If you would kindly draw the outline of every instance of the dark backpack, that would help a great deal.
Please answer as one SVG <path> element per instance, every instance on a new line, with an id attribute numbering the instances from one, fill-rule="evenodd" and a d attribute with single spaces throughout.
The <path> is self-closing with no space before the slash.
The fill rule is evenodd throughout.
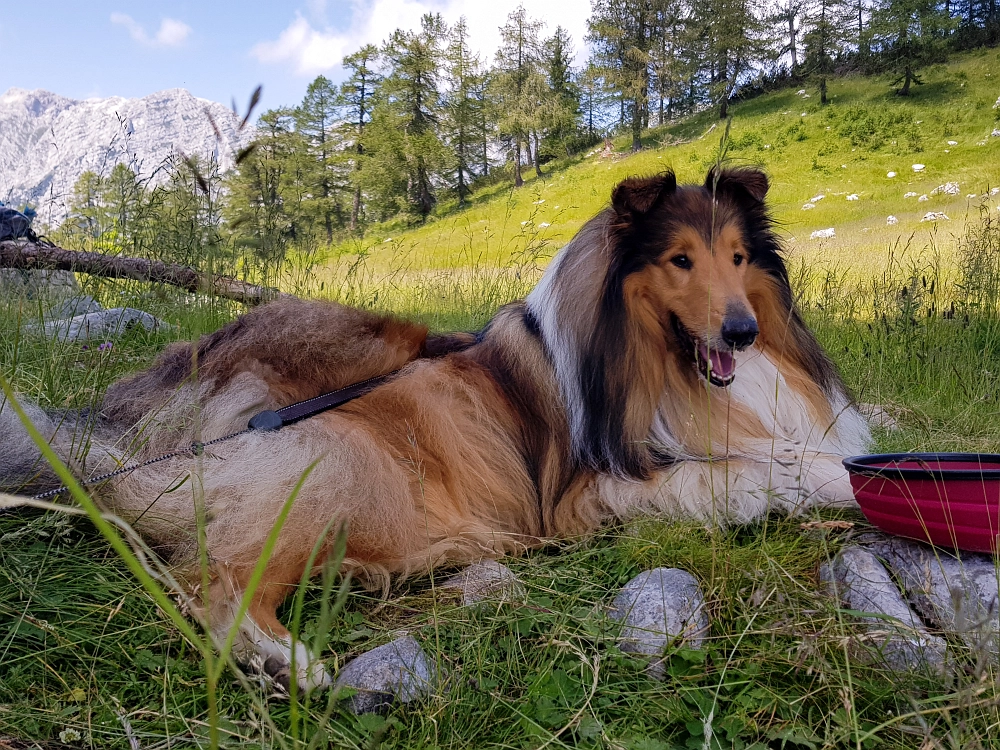
<path id="1" fill-rule="evenodd" d="M 22 213 L 11 208 L 0 206 L 0 241 L 9 240 L 26 239 L 32 242 L 38 242 L 38 238 L 31 228 L 31 220 Z"/>

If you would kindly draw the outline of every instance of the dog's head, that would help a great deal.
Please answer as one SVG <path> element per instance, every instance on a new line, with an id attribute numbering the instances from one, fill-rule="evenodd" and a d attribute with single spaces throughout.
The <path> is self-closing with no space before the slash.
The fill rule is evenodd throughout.
<path id="1" fill-rule="evenodd" d="M 774 268 L 774 244 L 764 204 L 769 182 L 762 172 L 752 169 L 711 170 L 703 185 L 677 186 L 673 173 L 625 180 L 615 188 L 611 202 L 615 215 L 616 253 L 607 278 L 606 295 L 617 297 L 632 313 L 646 319 L 649 335 L 656 336 L 659 328 L 673 350 L 688 361 L 692 370 L 718 388 L 728 386 L 736 376 L 734 352 L 752 346 L 761 331 L 749 296 L 760 270 Z"/>
<path id="2" fill-rule="evenodd" d="M 574 451 L 580 461 L 600 471 L 633 477 L 647 476 L 652 459 L 648 441 L 651 425 L 671 378 L 707 388 L 725 388 L 738 376 L 735 352 L 749 347 L 792 319 L 797 324 L 786 272 L 764 202 L 769 182 L 759 169 L 711 170 L 702 185 L 678 185 L 672 171 L 651 177 L 626 179 L 614 189 L 610 208 L 586 225 L 554 261 L 527 303 L 539 321 L 565 399 Z"/>

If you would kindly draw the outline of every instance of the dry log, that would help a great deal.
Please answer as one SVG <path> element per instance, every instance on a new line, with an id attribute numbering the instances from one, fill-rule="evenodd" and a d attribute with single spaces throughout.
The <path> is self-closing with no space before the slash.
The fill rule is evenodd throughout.
<path id="1" fill-rule="evenodd" d="M 290 296 L 274 288 L 255 285 L 230 277 L 202 273 L 187 266 L 124 256 L 111 256 L 93 252 L 74 251 L 58 247 L 17 240 L 0 242 L 0 268 L 35 270 L 66 270 L 111 278 L 119 278 L 168 284 L 188 291 L 207 294 L 254 305 L 258 305 L 277 298 Z"/>

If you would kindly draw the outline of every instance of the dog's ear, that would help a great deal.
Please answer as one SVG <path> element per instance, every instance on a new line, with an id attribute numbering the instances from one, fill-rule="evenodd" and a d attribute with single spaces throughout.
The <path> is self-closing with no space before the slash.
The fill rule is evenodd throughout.
<path id="1" fill-rule="evenodd" d="M 612 206 L 617 214 L 623 217 L 643 215 L 649 211 L 664 197 L 675 192 L 677 184 L 675 175 L 672 170 L 668 170 L 652 177 L 631 177 L 624 180 L 616 186 L 612 194 Z"/>
<path id="2" fill-rule="evenodd" d="M 743 203 L 748 198 L 755 204 L 763 203 L 769 188 L 769 181 L 766 175 L 761 170 L 753 168 L 732 168 L 721 170 L 714 167 L 709 171 L 704 184 L 705 189 L 717 195 L 728 195 Z"/>

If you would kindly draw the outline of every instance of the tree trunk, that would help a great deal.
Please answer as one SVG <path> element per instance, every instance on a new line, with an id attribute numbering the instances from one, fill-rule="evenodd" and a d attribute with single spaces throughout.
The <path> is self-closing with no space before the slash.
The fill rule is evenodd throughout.
<path id="1" fill-rule="evenodd" d="M 820 84 L 821 104 L 825 105 L 828 103 L 827 92 L 827 80 L 825 76 L 820 77 Z"/>
<path id="2" fill-rule="evenodd" d="M 908 62 L 905 66 L 903 87 L 899 92 L 899 96 L 908 96 L 910 91 L 910 87 L 912 79 L 912 70 L 910 65 Z"/>
<path id="3" fill-rule="evenodd" d="M 68 250 L 64 248 L 17 241 L 1 241 L 0 246 L 0 268 L 59 270 L 66 270 L 110 278 L 118 278 L 167 284 L 192 292 L 208 294 L 252 305 L 257 305 L 281 297 L 292 297 L 273 288 L 254 285 L 234 278 L 203 273 L 189 267 L 144 259 Z"/>
<path id="4" fill-rule="evenodd" d="M 533 162 L 537 177 L 541 177 L 543 175 L 540 164 L 540 156 L 539 139 L 537 131 L 533 131 L 533 138 L 534 142 L 533 153 Z"/>
<path id="5" fill-rule="evenodd" d="M 465 198 L 467 190 L 465 185 L 464 176 L 465 142 L 464 144 L 464 132 L 460 130 L 458 142 L 458 160 L 457 175 L 458 183 L 457 187 L 458 197 L 458 204 L 460 207 L 465 205 Z"/>
<path id="6" fill-rule="evenodd" d="M 728 87 L 724 91 L 721 100 L 719 114 L 719 119 L 722 120 L 727 118 L 728 114 L 728 106 L 729 102 Z"/>
<path id="7" fill-rule="evenodd" d="M 350 228 L 351 232 L 356 231 L 360 215 L 361 197 L 361 187 L 356 185 L 354 193 L 350 223 Z"/>
<path id="8" fill-rule="evenodd" d="M 514 183 L 515 187 L 521 187 L 524 183 L 521 173 L 521 146 L 519 138 L 515 139 L 514 154 Z"/>
<path id="9" fill-rule="evenodd" d="M 790 12 L 788 17 L 790 44 L 790 51 L 792 72 L 794 71 L 798 64 L 797 59 L 796 37 L 797 33 L 795 26 L 795 15 Z"/>

